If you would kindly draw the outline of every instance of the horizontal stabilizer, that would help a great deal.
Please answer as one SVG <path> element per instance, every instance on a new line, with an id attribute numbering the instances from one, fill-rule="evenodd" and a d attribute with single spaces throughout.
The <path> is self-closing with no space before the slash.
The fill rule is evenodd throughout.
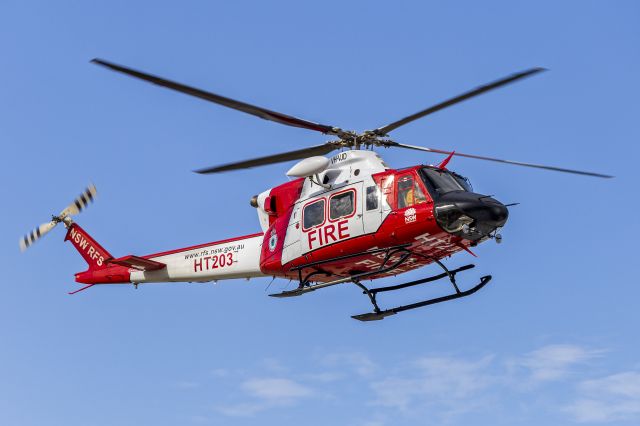
<path id="1" fill-rule="evenodd" d="M 150 271 L 162 269 L 166 267 L 166 264 L 159 262 L 132 255 L 128 255 L 120 258 L 107 260 L 107 263 L 115 264 L 127 267 L 135 268 L 135 269 L 143 271 Z"/>

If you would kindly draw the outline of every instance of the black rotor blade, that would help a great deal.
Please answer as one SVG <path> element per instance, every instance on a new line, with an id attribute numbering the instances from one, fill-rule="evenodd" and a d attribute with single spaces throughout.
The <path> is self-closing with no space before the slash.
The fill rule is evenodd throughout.
<path id="1" fill-rule="evenodd" d="M 414 114 L 392 123 L 374 130 L 373 133 L 380 135 L 385 135 L 399 127 L 458 103 L 489 91 L 503 86 L 524 78 L 546 70 L 546 69 L 537 67 L 511 75 L 507 77 L 479 87 L 455 97 L 442 102 Z"/>
<path id="2" fill-rule="evenodd" d="M 507 160 L 475 155 L 453 152 L 454 157 L 455 156 L 498 162 L 508 164 L 542 169 L 568 173 L 590 176 L 604 178 L 612 178 L 613 176 L 598 173 L 583 171 L 536 164 Z M 451 151 L 447 151 L 417 146 L 402 144 L 390 141 L 383 146 L 396 147 L 448 155 L 452 153 Z"/>
<path id="3" fill-rule="evenodd" d="M 339 136 L 345 133 L 339 129 L 331 126 L 316 123 L 284 114 L 225 97 L 216 94 L 175 82 L 159 77 L 95 58 L 91 62 L 108 68 L 152 83 L 167 88 L 212 102 L 256 116 L 263 119 L 290 126 L 304 128 L 327 134 Z"/>
<path id="4" fill-rule="evenodd" d="M 228 164 L 195 170 L 196 173 L 204 174 L 224 172 L 233 170 L 244 169 L 271 164 L 310 157 L 310 156 L 325 155 L 340 147 L 330 143 L 310 147 L 298 150 L 281 153 Z"/>

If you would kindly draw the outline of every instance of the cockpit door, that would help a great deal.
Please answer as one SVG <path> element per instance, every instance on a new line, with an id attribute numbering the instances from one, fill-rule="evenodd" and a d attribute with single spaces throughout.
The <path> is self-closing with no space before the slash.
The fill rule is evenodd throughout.
<path id="1" fill-rule="evenodd" d="M 395 189 L 396 193 L 395 225 L 395 229 L 394 233 L 397 238 L 402 240 L 408 236 L 415 234 L 416 229 L 420 227 L 420 223 L 424 221 L 429 215 L 432 208 L 432 203 L 423 186 L 421 181 L 416 173 L 410 172 L 396 175 Z"/>

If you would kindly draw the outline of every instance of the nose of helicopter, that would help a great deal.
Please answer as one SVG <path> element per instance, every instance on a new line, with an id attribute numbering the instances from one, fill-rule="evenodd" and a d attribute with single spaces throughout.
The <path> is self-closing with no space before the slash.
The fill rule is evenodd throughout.
<path id="1" fill-rule="evenodd" d="M 470 240 L 478 240 L 488 235 L 506 223 L 508 216 L 508 210 L 505 205 L 489 196 L 469 192 L 457 191 L 444 194 L 436 201 L 434 206 L 436 221 L 446 231 Z"/>

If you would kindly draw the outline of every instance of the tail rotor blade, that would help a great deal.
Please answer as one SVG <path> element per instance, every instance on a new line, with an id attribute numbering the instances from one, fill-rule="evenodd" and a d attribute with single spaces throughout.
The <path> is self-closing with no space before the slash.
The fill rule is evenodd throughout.
<path id="1" fill-rule="evenodd" d="M 19 241 L 20 250 L 23 252 L 38 240 L 53 229 L 58 223 L 54 221 L 42 224 L 34 229 L 29 233 L 22 237 Z"/>
<path id="2" fill-rule="evenodd" d="M 97 194 L 96 187 L 91 183 L 76 199 L 57 216 L 53 216 L 50 222 L 42 224 L 34 229 L 30 232 L 19 239 L 19 246 L 21 251 L 23 252 L 46 234 L 50 232 L 58 223 L 63 222 L 67 225 L 71 223 L 68 217 L 78 214 L 92 202 Z"/>
<path id="3" fill-rule="evenodd" d="M 77 215 L 91 203 L 92 203 L 97 193 L 96 187 L 92 184 L 90 184 L 73 202 L 60 213 L 59 217 L 63 218 L 69 216 Z"/>

